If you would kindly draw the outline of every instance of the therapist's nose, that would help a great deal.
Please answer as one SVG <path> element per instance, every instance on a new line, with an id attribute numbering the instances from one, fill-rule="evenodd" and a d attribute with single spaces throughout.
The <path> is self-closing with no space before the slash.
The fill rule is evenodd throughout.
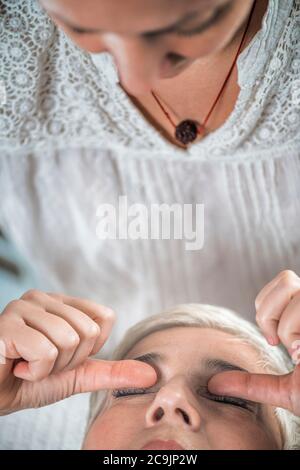
<path id="1" fill-rule="evenodd" d="M 163 386 L 156 394 L 155 398 L 149 406 L 145 414 L 146 427 L 150 428 L 158 425 L 165 424 L 170 425 L 176 429 L 176 427 L 189 429 L 196 432 L 201 428 L 202 421 L 195 397 L 186 383 L 184 377 L 176 377 Z"/>
<path id="2" fill-rule="evenodd" d="M 157 85 L 158 81 L 164 78 L 169 78 L 176 73 L 176 69 L 186 60 L 182 56 L 172 53 L 162 39 L 147 39 L 139 37 L 124 37 L 110 33 L 104 35 L 103 40 L 106 49 L 114 58 L 118 70 L 120 82 L 131 95 L 136 96 L 147 93 Z"/>

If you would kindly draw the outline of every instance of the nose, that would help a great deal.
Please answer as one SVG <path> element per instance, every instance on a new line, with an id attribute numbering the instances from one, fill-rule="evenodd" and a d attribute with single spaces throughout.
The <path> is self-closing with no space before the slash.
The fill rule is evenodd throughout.
<path id="1" fill-rule="evenodd" d="M 118 71 L 120 81 L 127 91 L 134 96 L 145 94 L 154 89 L 160 79 L 168 76 L 180 66 L 185 59 L 174 53 L 170 52 L 161 40 L 157 39 L 148 40 L 140 37 L 123 37 L 119 35 L 111 34 L 105 34 L 103 38 L 105 42 L 106 50 L 111 53 L 114 58 Z"/>
<path id="2" fill-rule="evenodd" d="M 201 428 L 202 421 L 195 397 L 186 383 L 183 377 L 176 377 L 160 388 L 155 397 L 155 398 L 147 410 L 145 415 L 146 427 L 151 428 L 163 423 L 171 425 L 173 427 L 184 427 L 193 431 L 197 431 Z"/>

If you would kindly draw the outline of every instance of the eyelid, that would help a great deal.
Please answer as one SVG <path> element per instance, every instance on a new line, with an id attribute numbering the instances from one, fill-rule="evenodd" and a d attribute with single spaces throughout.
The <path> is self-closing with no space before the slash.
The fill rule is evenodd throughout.
<path id="1" fill-rule="evenodd" d="M 95 31 L 90 31 L 86 30 L 83 28 L 73 26 L 66 23 L 52 12 L 51 11 L 51 16 L 53 20 L 62 25 L 71 32 L 73 33 L 82 35 L 87 34 L 94 34 L 97 32 Z"/>
<path id="2" fill-rule="evenodd" d="M 136 388 L 138 389 L 133 388 L 130 388 L 126 389 L 116 389 L 112 390 L 112 395 L 114 398 L 118 398 L 117 394 L 125 394 L 122 396 L 127 396 L 139 394 L 143 394 L 145 393 L 147 389 L 143 388 Z"/>
<path id="3" fill-rule="evenodd" d="M 214 23 L 219 21 L 229 12 L 231 5 L 230 1 L 224 6 L 220 7 L 212 16 L 212 17 L 203 23 L 194 28 L 190 30 L 177 30 L 167 29 L 160 33 L 150 32 L 141 34 L 143 37 L 151 39 L 157 36 L 161 36 L 169 34 L 175 34 L 179 36 L 190 36 L 194 35 L 199 34 L 209 28 L 212 22 Z M 75 27 L 65 24 L 66 27 L 71 31 L 76 34 L 84 35 L 85 34 L 97 34 L 97 31 L 90 31 Z"/>
<path id="4" fill-rule="evenodd" d="M 199 388 L 198 386 L 198 391 L 200 390 L 204 397 L 213 401 L 230 405 L 236 406 L 242 408 L 247 409 L 250 411 L 255 412 L 259 409 L 259 404 L 254 402 L 237 397 L 233 397 L 227 396 L 217 395 L 210 393 L 207 386 L 200 386 Z"/>
<path id="5" fill-rule="evenodd" d="M 87 31 L 86 31 L 80 28 L 72 27 L 69 26 L 69 29 L 73 32 L 79 34 L 87 34 L 91 32 Z"/>
<path id="6" fill-rule="evenodd" d="M 95 31 L 91 31 L 82 29 L 78 27 L 74 27 L 67 25 L 65 25 L 71 32 L 77 34 L 81 35 L 85 35 L 90 34 L 88 35 L 95 34 L 100 34 L 100 30 L 99 32 Z"/>
<path id="7" fill-rule="evenodd" d="M 181 30 L 177 30 L 172 31 L 171 29 L 160 33 L 150 33 L 152 32 L 142 34 L 143 37 L 150 39 L 156 36 L 160 36 L 168 34 L 175 34 L 179 36 L 190 36 L 194 35 L 199 34 L 209 28 L 211 21 L 215 22 L 220 20 L 230 10 L 232 5 L 230 1 L 223 6 L 220 7 L 217 11 L 212 17 L 212 18 L 203 23 L 203 24 L 188 31 Z M 81 35 L 94 34 L 98 34 L 102 31 L 92 31 L 81 29 L 79 26 L 78 28 L 67 24 L 57 17 L 54 12 L 50 12 L 51 16 L 58 22 L 62 24 L 71 32 L 75 34 Z"/>

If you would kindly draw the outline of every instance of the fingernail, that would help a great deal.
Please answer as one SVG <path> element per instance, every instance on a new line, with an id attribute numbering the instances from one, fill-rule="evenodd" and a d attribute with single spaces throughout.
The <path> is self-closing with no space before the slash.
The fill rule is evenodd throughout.
<path id="1" fill-rule="evenodd" d="M 292 345 L 292 347 L 287 349 L 289 350 L 288 351 L 292 360 L 295 365 L 299 365 L 300 363 L 300 345 L 296 346 Z"/>
<path id="2" fill-rule="evenodd" d="M 300 351 L 300 342 L 298 341 L 297 341 L 293 343 L 289 349 L 288 347 L 288 350 L 290 354 L 291 355 L 292 355 L 296 352 Z"/>
<path id="3" fill-rule="evenodd" d="M 300 340 L 296 340 L 292 343 L 291 348 L 293 351 L 294 351 L 299 349 L 300 347 Z"/>
<path id="4" fill-rule="evenodd" d="M 278 345 L 279 341 L 277 338 L 269 337 L 268 336 L 267 340 L 270 345 L 274 346 Z"/>

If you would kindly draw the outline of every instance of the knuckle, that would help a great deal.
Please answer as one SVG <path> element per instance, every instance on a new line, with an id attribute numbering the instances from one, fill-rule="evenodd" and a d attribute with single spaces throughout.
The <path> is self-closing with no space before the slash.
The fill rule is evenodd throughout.
<path id="1" fill-rule="evenodd" d="M 85 339 L 95 339 L 99 336 L 101 331 L 100 327 L 97 323 L 93 322 L 92 322 L 85 326 L 84 330 L 83 335 Z"/>
<path id="2" fill-rule="evenodd" d="M 30 289 L 22 295 L 21 299 L 32 301 L 39 300 L 41 297 L 41 292 L 39 290 L 35 289 Z"/>
<path id="3" fill-rule="evenodd" d="M 75 332 L 70 332 L 64 340 L 63 345 L 64 349 L 69 350 L 71 350 L 78 346 L 80 342 L 80 338 L 78 334 Z"/>
<path id="4" fill-rule="evenodd" d="M 115 311 L 110 308 L 103 305 L 101 307 L 101 317 L 112 322 L 114 322 L 116 318 L 116 314 Z"/>
<path id="5" fill-rule="evenodd" d="M 282 283 L 285 285 L 289 285 L 295 281 L 296 275 L 293 271 L 289 270 L 283 270 L 279 275 L 280 278 Z"/>
<path id="6" fill-rule="evenodd" d="M 8 313 L 15 312 L 19 309 L 20 305 L 20 300 L 12 300 L 12 301 L 8 303 L 3 313 Z"/>
<path id="7" fill-rule="evenodd" d="M 269 319 L 267 315 L 259 314 L 257 320 L 258 325 L 259 325 L 262 330 L 267 330 L 269 326 Z"/>
<path id="8" fill-rule="evenodd" d="M 257 314 L 255 318 L 255 320 L 257 324 L 257 325 L 261 326 L 261 324 L 260 315 Z"/>
<path id="9" fill-rule="evenodd" d="M 47 292 L 47 295 L 53 299 L 59 301 L 59 302 L 63 302 L 63 295 L 58 293 L 51 292 Z"/>
<path id="10" fill-rule="evenodd" d="M 256 314 L 256 321 L 260 326 L 264 326 L 265 325 L 267 321 L 267 317 L 266 316 L 262 311 L 258 310 Z"/>
<path id="11" fill-rule="evenodd" d="M 257 312 L 261 306 L 262 302 L 263 298 L 262 300 L 262 296 L 261 292 L 256 296 L 255 301 L 255 308 Z"/>
<path id="12" fill-rule="evenodd" d="M 32 372 L 31 370 L 31 378 L 29 379 L 30 381 L 35 382 L 43 380 L 47 375 L 44 373 L 40 371 L 33 370 Z"/>
<path id="13" fill-rule="evenodd" d="M 45 359 L 49 360 L 50 361 L 55 361 L 58 355 L 58 349 L 53 345 L 48 344 L 46 345 L 45 346 L 44 355 Z"/>
<path id="14" fill-rule="evenodd" d="M 97 323 L 93 322 L 86 328 L 85 334 L 86 338 L 93 339 L 95 339 L 99 336 L 101 331 L 100 327 Z"/>

